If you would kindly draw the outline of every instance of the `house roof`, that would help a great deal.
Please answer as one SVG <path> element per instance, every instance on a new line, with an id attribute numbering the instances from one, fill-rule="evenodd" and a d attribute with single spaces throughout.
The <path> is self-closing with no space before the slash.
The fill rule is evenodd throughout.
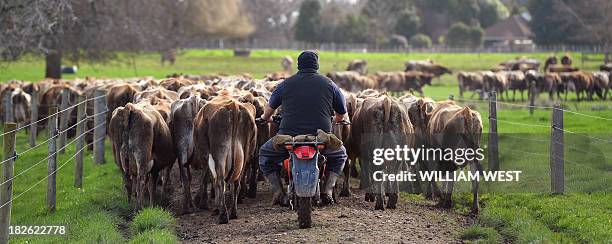
<path id="1" fill-rule="evenodd" d="M 485 30 L 485 40 L 520 40 L 531 39 L 534 35 L 530 29 L 527 22 L 524 18 L 519 15 L 513 15 L 506 19 L 495 24 L 496 25 L 491 26 Z"/>

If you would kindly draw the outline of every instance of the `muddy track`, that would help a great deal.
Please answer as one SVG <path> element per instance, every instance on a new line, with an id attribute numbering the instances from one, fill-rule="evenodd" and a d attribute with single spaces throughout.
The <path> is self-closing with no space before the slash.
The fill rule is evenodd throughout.
<path id="1" fill-rule="evenodd" d="M 216 224 L 217 216 L 213 216 L 212 211 L 206 210 L 197 210 L 190 214 L 182 215 L 178 214 L 181 204 L 182 190 L 177 172 L 173 172 L 173 187 L 174 191 L 170 196 L 169 209 L 174 212 L 178 219 L 178 234 L 184 243 L 237 243 L 299 242 L 303 243 L 324 242 L 355 242 L 412 243 L 459 243 L 458 235 L 460 231 L 470 225 L 472 219 L 449 210 L 442 210 L 434 207 L 433 203 L 420 201 L 408 201 L 400 200 L 397 209 L 388 209 L 384 211 L 373 211 L 373 203 L 363 201 L 363 193 L 353 188 L 353 196 L 346 198 L 339 198 L 339 203 L 332 206 L 317 208 L 313 211 L 313 229 L 299 229 L 297 223 L 297 214 L 287 208 L 270 205 L 271 197 L 267 183 L 259 182 L 259 189 L 256 199 L 245 198 L 244 203 L 238 205 L 238 219 L 230 220 L 229 224 L 220 225 Z M 197 188 L 194 184 L 192 188 L 195 197 Z"/>

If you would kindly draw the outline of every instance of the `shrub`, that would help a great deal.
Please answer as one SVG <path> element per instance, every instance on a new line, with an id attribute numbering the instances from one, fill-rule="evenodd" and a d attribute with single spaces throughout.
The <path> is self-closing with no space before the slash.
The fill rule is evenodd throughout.
<path id="1" fill-rule="evenodd" d="M 412 37 L 409 42 L 412 47 L 419 48 L 429 48 L 432 46 L 432 42 L 428 35 L 421 34 L 417 34 Z"/>
<path id="2" fill-rule="evenodd" d="M 162 230 L 156 229 L 158 230 L 151 230 L 145 231 L 135 236 L 129 243 L 134 244 L 154 244 L 161 243 L 159 244 L 165 243 L 179 243 L 178 239 L 171 231 L 167 230 Z"/>

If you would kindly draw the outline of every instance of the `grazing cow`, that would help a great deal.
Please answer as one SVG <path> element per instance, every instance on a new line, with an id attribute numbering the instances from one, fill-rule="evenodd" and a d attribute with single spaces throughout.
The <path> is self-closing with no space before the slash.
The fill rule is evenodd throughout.
<path id="1" fill-rule="evenodd" d="M 367 61 L 365 60 L 360 59 L 357 59 L 350 61 L 347 67 L 346 71 L 353 71 L 357 72 L 361 75 L 366 75 L 367 73 Z"/>
<path id="2" fill-rule="evenodd" d="M 194 123 L 194 138 L 196 158 L 199 162 L 208 164 L 212 178 L 215 191 L 215 200 L 219 213 L 218 224 L 228 223 L 229 219 L 237 219 L 237 202 L 240 189 L 240 183 L 245 164 L 253 156 L 256 145 L 256 133 L 257 129 L 254 117 L 256 112 L 253 105 L 237 101 L 227 95 L 221 95 L 214 98 L 203 107 L 196 116 Z"/>
<path id="3" fill-rule="evenodd" d="M 431 85 L 431 81 L 433 77 L 433 75 L 429 73 L 426 73 L 418 71 L 409 71 L 404 73 L 404 90 L 406 90 L 412 92 L 417 91 L 422 97 L 424 94 L 422 88 L 426 85 Z"/>
<path id="4" fill-rule="evenodd" d="M 556 91 L 558 84 L 561 83 L 561 77 L 556 73 L 538 73 L 535 71 L 531 70 L 525 73 L 525 79 L 528 85 L 533 85 L 535 89 L 533 90 L 534 94 L 530 94 L 529 96 L 535 96 L 537 97 L 540 93 L 545 92 L 549 92 L 549 99 L 552 101 L 554 98 L 554 94 Z"/>
<path id="5" fill-rule="evenodd" d="M 467 91 L 473 91 L 478 92 L 480 100 L 484 98 L 484 94 L 486 91 L 484 85 L 483 74 L 484 72 L 459 72 L 457 75 L 458 80 L 459 92 L 460 97 L 463 97 L 463 93 Z M 475 94 L 475 93 L 470 97 L 471 99 Z M 489 72 L 491 71 L 484 71 Z"/>
<path id="6" fill-rule="evenodd" d="M 207 101 L 194 94 L 189 97 L 175 101 L 171 105 L 171 118 L 172 122 L 170 128 L 173 136 L 174 148 L 178 161 L 180 178 L 183 188 L 183 197 L 184 195 L 182 212 L 183 214 L 191 212 L 193 207 L 191 195 L 190 181 L 191 175 L 189 167 L 193 164 L 194 143 L 193 136 L 193 125 L 194 119 L 199 110 L 206 104 Z M 200 199 L 199 207 L 206 207 L 206 199 Z M 207 170 L 204 166 L 199 168 Z M 206 186 L 204 183 L 204 190 L 206 190 Z"/>
<path id="7" fill-rule="evenodd" d="M 356 77 L 358 77 L 361 75 L 356 71 L 341 71 L 337 72 L 330 72 L 325 75 L 329 78 L 341 88 L 345 90 L 355 92 L 361 90 L 361 88 L 357 86 L 356 82 L 355 81 Z"/>
<path id="8" fill-rule="evenodd" d="M 512 90 L 513 94 L 513 96 L 512 100 L 515 101 L 516 90 L 519 90 L 521 95 L 521 101 L 525 100 L 524 99 L 523 92 L 528 89 L 528 85 L 526 81 L 525 80 L 525 74 L 521 71 L 508 71 L 507 73 L 506 71 L 507 79 L 509 84 L 508 85 L 509 90 Z"/>
<path id="9" fill-rule="evenodd" d="M 375 209 L 379 210 L 384 210 L 385 185 L 383 181 L 378 181 L 374 182 L 373 175 L 374 171 L 383 171 L 384 173 L 393 174 L 399 170 L 400 164 L 394 161 L 386 161 L 379 165 L 375 165 L 372 163 L 374 148 L 394 148 L 398 145 L 406 145 L 411 148 L 414 144 L 414 131 L 407 112 L 402 104 L 396 99 L 385 94 L 381 94 L 377 97 L 371 97 L 365 98 L 360 108 L 355 113 L 351 129 L 351 139 L 354 143 L 358 143 L 359 151 L 370 157 L 362 162 L 362 181 L 365 181 L 368 188 L 366 196 L 366 201 L 376 201 Z M 387 208 L 396 208 L 398 197 L 399 186 L 397 181 L 390 181 L 389 186 Z"/>
<path id="10" fill-rule="evenodd" d="M 612 63 L 606 63 L 600 66 L 600 71 L 612 72 Z"/>
<path id="11" fill-rule="evenodd" d="M 508 95 L 506 91 L 508 87 L 508 77 L 505 72 L 506 71 L 501 71 L 499 72 L 489 72 L 483 73 L 483 77 L 485 84 L 486 90 L 491 91 L 496 91 L 500 99 L 504 99 L 503 98 L 504 93 L 506 93 L 506 100 L 508 97 Z"/>
<path id="12" fill-rule="evenodd" d="M 174 49 L 168 49 L 161 52 L 161 65 L 163 66 L 165 62 L 169 62 L 170 65 L 174 65 L 176 60 L 176 50 Z"/>
<path id="13" fill-rule="evenodd" d="M 156 189 L 159 173 L 161 171 L 172 165 L 176 159 L 173 149 L 173 142 L 170 130 L 159 113 L 154 107 L 147 103 L 143 102 L 137 104 L 129 103 L 124 107 L 118 107 L 113 113 L 109 127 L 109 133 L 113 146 L 113 151 L 117 165 L 119 166 L 123 173 L 123 177 L 128 196 L 128 201 L 131 201 L 133 186 L 135 183 L 136 203 L 136 209 L 140 209 L 143 205 L 144 193 L 146 184 L 148 183 L 149 201 L 151 205 L 156 203 Z"/>
<path id="14" fill-rule="evenodd" d="M 572 72 L 562 77 L 563 82 L 570 87 L 573 87 L 575 92 L 576 92 L 577 100 L 581 101 L 585 95 L 588 100 L 592 100 L 593 89 L 594 87 L 593 76 L 591 73 L 583 72 Z M 567 92 L 566 95 L 567 97 Z"/>
<path id="15" fill-rule="evenodd" d="M 569 65 L 550 65 L 548 68 L 548 72 L 562 73 L 565 72 L 575 72 L 579 71 L 579 69 L 571 66 Z"/>
<path id="16" fill-rule="evenodd" d="M 606 100 L 610 85 L 610 81 L 609 72 L 605 72 L 601 71 L 599 72 L 593 72 L 593 92 L 597 94 L 600 99 L 605 100 Z"/>
<path id="17" fill-rule="evenodd" d="M 433 74 L 433 77 L 439 78 L 441 76 L 445 74 L 452 74 L 451 70 L 439 64 L 437 64 L 431 60 L 427 60 L 425 61 L 409 61 L 405 63 L 405 70 L 403 71 L 421 71 L 421 72 Z"/>
<path id="18" fill-rule="evenodd" d="M 281 65 L 284 71 L 288 72 L 288 73 L 292 71 L 293 59 L 289 56 L 284 56 L 281 61 Z"/>
<path id="19" fill-rule="evenodd" d="M 479 149 L 482 132 L 482 120 L 479 113 L 467 107 L 464 108 L 456 105 L 452 102 L 438 102 L 429 116 L 427 132 L 430 146 L 444 150 L 469 149 L 475 150 Z M 438 169 L 444 171 L 452 173 L 454 171 L 465 166 L 466 164 L 470 164 L 470 169 L 474 175 L 482 171 L 482 167 L 477 159 L 462 164 L 458 164 L 452 160 L 448 161 L 438 158 Z M 452 194 L 454 181 L 443 182 L 442 188 L 442 195 L 440 199 L 439 206 L 449 208 L 452 206 Z M 479 185 L 477 180 L 472 182 L 473 203 L 471 209 L 474 214 L 478 213 L 478 189 Z"/>

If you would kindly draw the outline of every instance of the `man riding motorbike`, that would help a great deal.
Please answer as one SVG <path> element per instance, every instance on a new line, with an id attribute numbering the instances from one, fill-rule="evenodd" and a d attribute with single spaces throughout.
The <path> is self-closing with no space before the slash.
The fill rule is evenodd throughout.
<path id="1" fill-rule="evenodd" d="M 339 88 L 328 78 L 318 73 L 318 54 L 312 51 L 303 51 L 298 58 L 298 72 L 279 84 L 272 94 L 260 119 L 270 122 L 275 111 L 282 103 L 283 108 L 282 119 L 278 134 L 294 136 L 307 134 L 316 135 L 317 128 L 330 133 L 332 128 L 332 115 L 334 123 L 340 122 L 348 118 L 346 114 L 345 98 Z M 276 150 L 271 139 L 261 146 L 259 153 L 259 162 L 260 168 L 265 177 L 269 181 L 274 192 L 273 204 L 287 205 L 288 201 L 285 190 L 280 178 L 281 162 L 290 156 L 286 150 Z M 324 205 L 333 203 L 332 192 L 338 177 L 342 171 L 347 157 L 346 149 L 342 146 L 338 151 L 325 149 L 319 152 L 327 158 L 324 182 L 321 193 L 321 201 Z"/>

